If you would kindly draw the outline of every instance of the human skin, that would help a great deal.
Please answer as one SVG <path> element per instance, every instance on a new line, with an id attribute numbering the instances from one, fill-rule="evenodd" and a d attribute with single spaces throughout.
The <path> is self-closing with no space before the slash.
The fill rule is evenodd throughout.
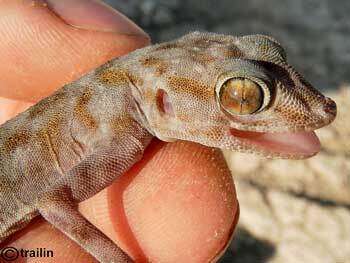
<path id="1" fill-rule="evenodd" d="M 210 260 L 225 246 L 236 224 L 238 215 L 238 204 L 231 175 L 220 151 L 192 143 L 178 142 L 169 144 L 154 140 L 148 148 L 142 161 L 135 166 L 112 185 L 92 198 L 80 204 L 80 209 L 83 214 L 138 262 L 145 262 L 147 258 L 154 262 L 202 262 Z M 49 1 L 49 8 L 41 1 L 6 0 L 0 2 L 0 60 L 7 63 L 0 63 L 0 123 L 4 122 L 62 86 L 74 80 L 112 58 L 125 54 L 135 49 L 149 44 L 149 38 L 139 29 L 121 15 L 91 0 Z M 54 250 L 54 257 L 50 262 L 92 262 L 94 259 L 77 245 L 42 219 L 37 219 L 24 230 L 11 237 L 4 245 L 22 248 L 44 248 Z M 36 258 L 29 262 L 49 262 L 50 259 Z"/>

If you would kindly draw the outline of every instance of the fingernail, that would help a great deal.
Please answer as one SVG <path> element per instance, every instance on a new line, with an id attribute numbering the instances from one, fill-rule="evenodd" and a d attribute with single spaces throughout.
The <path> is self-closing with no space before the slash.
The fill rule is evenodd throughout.
<path id="1" fill-rule="evenodd" d="M 116 10 L 104 3 L 98 0 L 46 0 L 49 8 L 68 24 L 74 27 L 83 29 L 117 33 L 131 35 L 139 35 L 147 37 L 146 33 L 128 18 Z"/>

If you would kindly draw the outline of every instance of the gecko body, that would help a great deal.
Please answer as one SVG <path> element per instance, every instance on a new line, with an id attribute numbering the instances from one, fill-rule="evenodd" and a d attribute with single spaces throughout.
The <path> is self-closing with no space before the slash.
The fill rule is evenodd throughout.
<path id="1" fill-rule="evenodd" d="M 218 148 L 236 151 L 257 153 L 267 157 L 306 158 L 318 152 L 318 140 L 312 131 L 332 122 L 336 115 L 336 104 L 330 99 L 325 97 L 308 83 L 287 63 L 285 51 L 277 41 L 267 36 L 257 35 L 239 37 L 210 33 L 194 32 L 173 41 L 146 47 L 111 61 L 94 70 L 78 80 L 65 86 L 19 115 L 0 126 L 0 242 L 29 223 L 35 216 L 40 215 L 79 244 L 101 262 L 128 262 L 132 261 L 121 249 L 85 219 L 77 210 L 77 203 L 92 196 L 112 183 L 115 178 L 125 172 L 142 157 L 143 152 L 154 135 L 164 141 L 187 140 Z"/>

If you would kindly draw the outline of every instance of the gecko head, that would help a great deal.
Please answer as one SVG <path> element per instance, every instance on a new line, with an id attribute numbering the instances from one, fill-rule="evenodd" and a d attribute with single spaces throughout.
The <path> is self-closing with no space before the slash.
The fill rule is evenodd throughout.
<path id="1" fill-rule="evenodd" d="M 181 50 L 188 49 L 187 59 L 183 59 L 183 64 L 167 65 L 173 68 L 166 77 L 166 82 L 156 92 L 156 106 L 151 114 L 153 118 L 148 118 L 153 133 L 161 139 L 169 141 L 179 139 L 194 141 L 206 145 L 235 151 L 259 153 L 264 156 L 270 157 L 293 158 L 304 158 L 312 156 L 320 150 L 320 143 L 314 131 L 332 122 L 336 115 L 336 104 L 330 99 L 324 96 L 312 86 L 286 62 L 286 53 L 277 41 L 269 37 L 259 35 L 236 37 L 207 33 L 194 33 L 177 40 L 172 46 L 183 45 Z M 203 64 L 203 57 L 213 58 Z M 201 62 L 198 56 L 202 56 Z"/>

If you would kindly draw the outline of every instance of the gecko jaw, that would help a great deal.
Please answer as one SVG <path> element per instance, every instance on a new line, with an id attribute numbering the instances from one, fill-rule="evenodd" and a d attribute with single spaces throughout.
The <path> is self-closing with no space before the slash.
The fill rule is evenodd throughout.
<path id="1" fill-rule="evenodd" d="M 261 132 L 241 131 L 236 129 L 230 128 L 230 134 L 236 138 L 242 139 L 257 147 L 264 151 L 273 153 L 277 153 L 282 155 L 292 155 L 297 156 L 310 157 L 316 154 L 320 151 L 320 142 L 314 131 L 306 132 L 305 131 L 299 132 L 287 132 L 275 133 Z"/>

